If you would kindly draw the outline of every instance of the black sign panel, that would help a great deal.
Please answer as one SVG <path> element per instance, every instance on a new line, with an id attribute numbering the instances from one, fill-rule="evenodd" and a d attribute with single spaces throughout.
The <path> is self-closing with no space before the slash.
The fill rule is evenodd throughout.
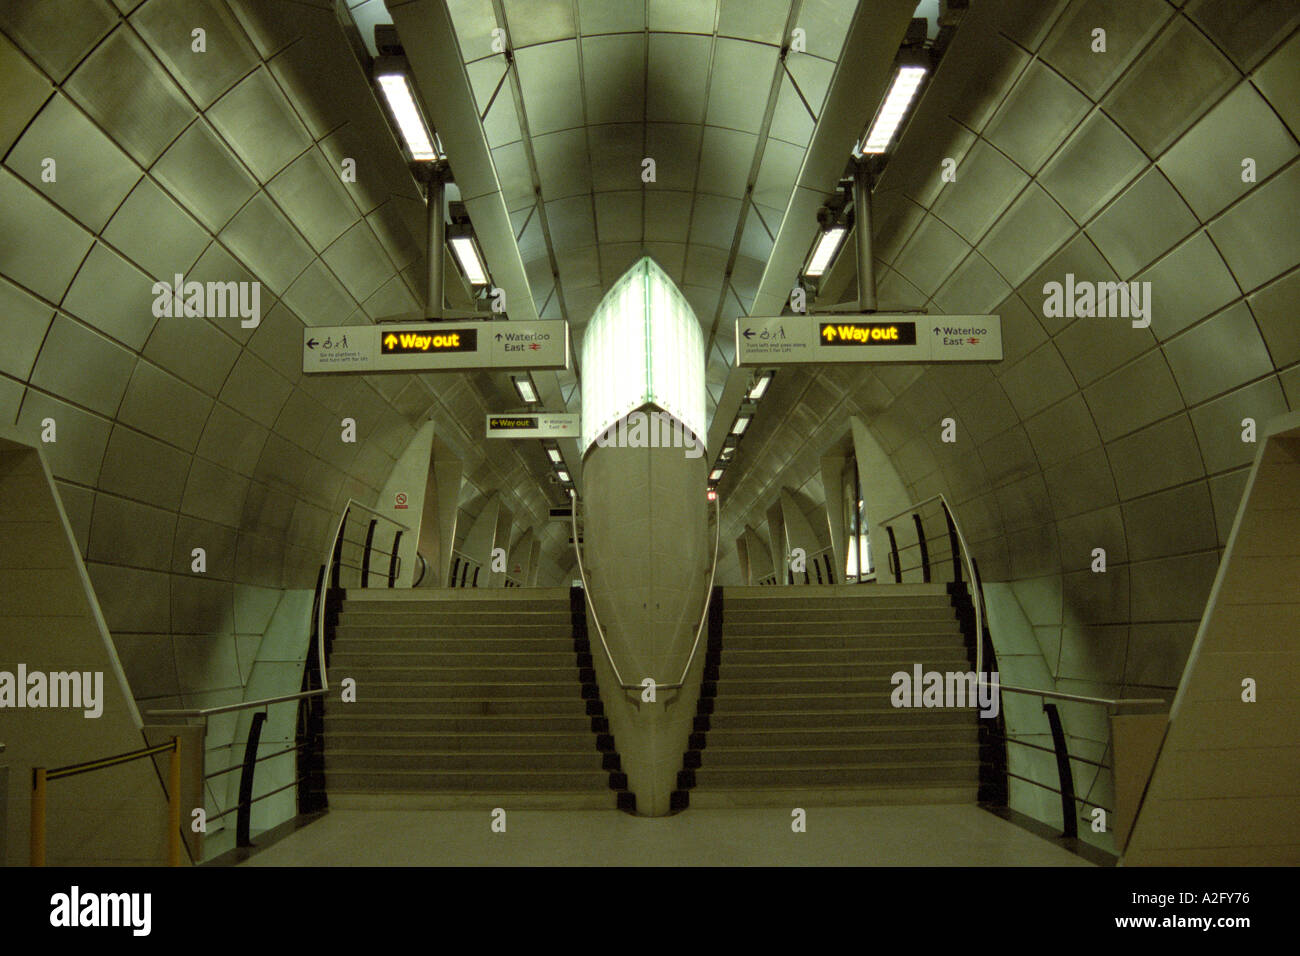
<path id="1" fill-rule="evenodd" d="M 453 352 L 473 352 L 477 350 L 477 329 L 469 328 L 455 328 L 451 329 L 431 328 L 427 331 L 391 331 L 381 335 L 381 355 L 420 354 L 435 354 Z"/>

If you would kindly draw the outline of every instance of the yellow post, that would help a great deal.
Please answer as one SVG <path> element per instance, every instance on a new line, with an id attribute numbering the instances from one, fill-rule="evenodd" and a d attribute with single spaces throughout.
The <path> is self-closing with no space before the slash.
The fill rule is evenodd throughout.
<path id="1" fill-rule="evenodd" d="M 33 867 L 45 867 L 46 803 L 46 768 L 35 768 L 34 773 L 31 806 L 30 845 L 30 862 Z"/>
<path id="2" fill-rule="evenodd" d="M 169 796 L 169 820 L 168 865 L 174 867 L 181 866 L 181 798 L 180 794 L 181 772 L 180 737 L 172 737 L 173 746 L 170 756 L 168 798 Z"/>

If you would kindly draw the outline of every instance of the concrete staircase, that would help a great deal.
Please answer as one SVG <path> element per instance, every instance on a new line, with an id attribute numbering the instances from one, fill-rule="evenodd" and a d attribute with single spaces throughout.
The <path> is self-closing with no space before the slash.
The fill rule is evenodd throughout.
<path id="1" fill-rule="evenodd" d="M 573 632 L 570 589 L 432 589 L 350 592 L 343 601 L 329 663 L 331 686 L 350 676 L 357 681 L 356 702 L 344 703 L 332 692 L 325 706 L 325 783 L 330 805 L 339 808 L 614 808 L 619 797 L 612 788 L 625 785 L 597 692 L 585 635 Z"/>
<path id="2" fill-rule="evenodd" d="M 969 671 L 973 668 L 952 602 L 943 584 L 723 588 L 720 633 L 711 642 L 696 725 L 679 779 L 678 804 L 696 807 L 833 805 L 837 804 L 975 802 L 979 780 L 978 716 L 976 710 L 894 708 L 890 703 L 891 675 L 920 663 L 925 671 Z"/>

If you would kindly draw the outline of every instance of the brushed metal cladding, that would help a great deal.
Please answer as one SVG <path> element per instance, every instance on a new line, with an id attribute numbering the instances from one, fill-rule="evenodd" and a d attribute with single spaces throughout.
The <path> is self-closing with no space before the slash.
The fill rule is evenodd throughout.
<path id="1" fill-rule="evenodd" d="M 706 598 L 711 544 L 705 487 L 708 466 L 703 458 L 688 458 L 680 448 L 591 447 L 584 463 L 583 550 L 591 600 L 624 683 L 640 685 L 646 677 L 660 684 L 678 682 L 689 656 Z M 602 658 L 596 670 L 631 790 L 637 794 L 638 814 L 657 816 L 666 814 L 691 726 L 703 658 L 700 653 L 682 691 L 657 691 L 655 702 L 633 703 Z"/>

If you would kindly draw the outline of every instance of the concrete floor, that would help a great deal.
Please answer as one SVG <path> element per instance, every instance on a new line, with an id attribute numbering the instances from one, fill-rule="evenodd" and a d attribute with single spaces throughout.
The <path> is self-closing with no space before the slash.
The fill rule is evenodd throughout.
<path id="1" fill-rule="evenodd" d="M 977 807 L 965 805 L 808 808 L 806 833 L 792 833 L 790 811 L 774 809 L 692 810 L 667 818 L 639 818 L 615 811 L 516 810 L 507 812 L 505 833 L 492 833 L 490 813 L 484 810 L 337 810 L 258 853 L 241 866 L 409 866 L 486 865 L 695 866 L 721 865 L 976 866 L 1089 866 L 1088 862 Z"/>

